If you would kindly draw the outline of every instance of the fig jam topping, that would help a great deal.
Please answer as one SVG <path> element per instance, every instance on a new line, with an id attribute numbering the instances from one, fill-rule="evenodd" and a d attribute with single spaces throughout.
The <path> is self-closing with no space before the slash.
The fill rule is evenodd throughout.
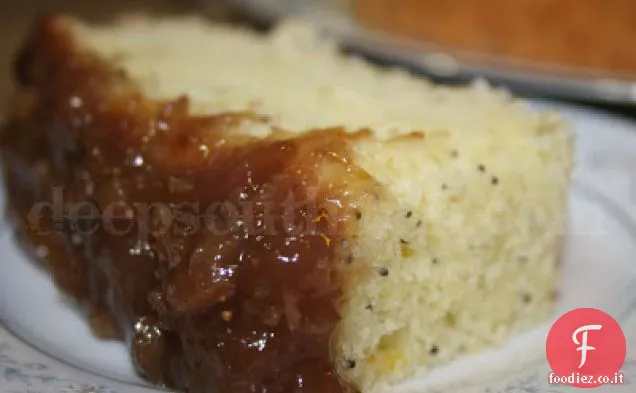
<path id="1" fill-rule="evenodd" d="M 349 224 L 356 219 L 355 200 L 371 183 L 367 174 L 350 163 L 345 134 L 336 130 L 310 132 L 290 139 L 287 134 L 274 129 L 272 136 L 259 140 L 231 134 L 237 124 L 264 121 L 251 114 L 228 114 L 204 117 L 190 117 L 188 99 L 157 103 L 143 98 L 122 76 L 89 54 L 82 54 L 54 20 L 42 24 L 21 56 L 19 73 L 24 91 L 30 92 L 3 131 L 3 150 L 11 203 L 24 219 L 23 228 L 35 245 L 46 245 L 48 262 L 60 286 L 93 309 L 108 310 L 131 345 L 133 358 L 141 373 L 153 382 L 194 392 L 331 393 L 347 391 L 334 374 L 328 341 L 339 320 L 341 249 Z"/>

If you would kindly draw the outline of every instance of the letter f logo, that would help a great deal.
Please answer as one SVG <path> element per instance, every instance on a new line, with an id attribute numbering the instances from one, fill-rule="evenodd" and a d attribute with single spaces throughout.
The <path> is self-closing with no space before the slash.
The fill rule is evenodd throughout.
<path id="1" fill-rule="evenodd" d="M 573 342 L 577 345 L 581 345 L 577 349 L 577 351 L 581 351 L 581 362 L 578 368 L 582 368 L 585 364 L 587 359 L 587 352 L 594 350 L 597 348 L 588 345 L 588 331 L 593 330 L 601 330 L 603 325 L 587 325 L 581 327 L 574 331 L 572 338 Z M 580 343 L 577 337 L 582 331 L 582 339 Z"/>

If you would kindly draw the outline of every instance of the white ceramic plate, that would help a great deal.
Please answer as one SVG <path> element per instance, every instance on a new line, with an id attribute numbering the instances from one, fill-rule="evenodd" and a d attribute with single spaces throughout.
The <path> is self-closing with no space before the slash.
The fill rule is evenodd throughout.
<path id="1" fill-rule="evenodd" d="M 622 323 L 628 342 L 628 359 L 623 370 L 626 380 L 633 384 L 598 388 L 612 392 L 633 392 L 636 385 L 636 122 L 615 117 L 583 108 L 543 102 L 532 104 L 538 108 L 561 110 L 570 121 L 577 136 L 577 165 L 569 212 L 570 221 L 562 294 L 555 317 L 568 310 L 579 307 L 596 307 L 608 312 Z M 68 392 L 87 393 L 154 392 L 135 375 L 126 349 L 119 343 L 97 341 L 91 334 L 84 320 L 54 288 L 46 272 L 32 264 L 16 246 L 10 229 L 5 226 L 0 233 L 0 393 L 51 393 Z M 504 348 L 474 357 L 468 357 L 395 389 L 400 392 L 499 392 L 554 393 L 566 391 L 563 387 L 549 386 L 547 382 L 548 369 L 544 352 L 545 339 L 550 323 L 516 337 Z"/>
<path id="2" fill-rule="evenodd" d="M 256 19 L 269 23 L 280 18 L 294 17 L 308 20 L 339 40 L 355 51 L 370 55 L 377 60 L 409 67 L 439 78 L 464 81 L 472 79 L 477 76 L 514 88 L 520 92 L 596 102 L 636 104 L 636 79 L 632 76 L 613 74 L 606 71 L 590 70 L 561 66 L 557 66 L 454 50 L 450 48 L 393 36 L 364 28 L 356 22 L 347 5 L 348 0 L 230 0 L 237 6 Z M 215 0 L 199 0 L 208 3 Z"/>

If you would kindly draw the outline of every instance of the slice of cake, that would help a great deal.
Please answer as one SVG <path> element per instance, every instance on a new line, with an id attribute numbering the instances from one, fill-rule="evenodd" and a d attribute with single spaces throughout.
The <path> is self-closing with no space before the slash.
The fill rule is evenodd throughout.
<path id="1" fill-rule="evenodd" d="M 265 38 L 250 32 L 210 25 L 196 19 L 164 20 L 131 19 L 108 27 L 89 26 L 65 17 L 50 17 L 37 24 L 18 57 L 16 72 L 18 86 L 2 137 L 3 158 L 12 211 L 23 235 L 47 263 L 58 286 L 86 306 L 91 324 L 100 336 L 126 339 L 140 373 L 155 383 L 200 393 L 376 391 L 419 372 L 446 364 L 461 355 L 495 347 L 511 335 L 545 319 L 552 309 L 559 272 L 559 257 L 572 158 L 572 138 L 557 117 L 532 112 L 506 94 L 481 84 L 463 88 L 438 87 L 397 70 L 383 70 L 342 54 L 331 44 L 301 26 L 284 25 Z"/>

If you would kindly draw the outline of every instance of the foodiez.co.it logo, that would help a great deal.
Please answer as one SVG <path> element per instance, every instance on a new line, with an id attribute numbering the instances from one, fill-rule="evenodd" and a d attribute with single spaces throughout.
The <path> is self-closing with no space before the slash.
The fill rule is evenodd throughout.
<path id="1" fill-rule="evenodd" d="M 581 352 L 581 362 L 577 369 L 581 368 L 585 365 L 587 358 L 587 351 L 597 349 L 588 345 L 588 330 L 601 330 L 603 325 L 587 325 L 579 328 L 580 329 L 575 330 L 572 337 L 572 341 L 576 344 L 580 344 L 582 345 L 576 349 Z M 577 338 L 579 333 L 582 333 L 582 344 Z"/>
<path id="2" fill-rule="evenodd" d="M 553 372 L 549 374 L 548 379 L 550 384 L 565 384 L 582 388 L 591 388 L 603 385 L 618 384 L 624 384 L 624 377 L 620 370 L 626 358 L 626 341 L 625 336 L 619 324 L 608 314 L 599 310 L 587 308 L 570 311 L 557 320 L 550 330 L 546 344 L 546 355 Z"/>

